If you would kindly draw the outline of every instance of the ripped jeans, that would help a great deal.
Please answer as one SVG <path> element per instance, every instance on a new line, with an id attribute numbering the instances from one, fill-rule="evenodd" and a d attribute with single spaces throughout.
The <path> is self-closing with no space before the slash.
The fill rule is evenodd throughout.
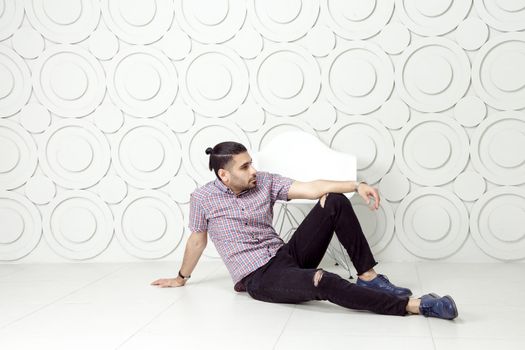
<path id="1" fill-rule="evenodd" d="M 359 275 L 373 268 L 377 263 L 374 258 L 349 200 L 346 196 L 340 193 L 329 193 L 322 207 L 320 200 L 312 209 L 286 244 L 281 247 L 270 261 L 245 277 L 242 281 L 249 295 L 255 299 L 268 302 L 283 303 L 297 303 L 313 300 L 326 300 L 349 309 L 366 310 L 381 314 L 398 315 L 407 315 L 406 308 L 408 297 L 399 297 L 358 286 L 336 274 L 317 268 L 326 251 L 334 233 L 348 253 L 351 260 Z"/>

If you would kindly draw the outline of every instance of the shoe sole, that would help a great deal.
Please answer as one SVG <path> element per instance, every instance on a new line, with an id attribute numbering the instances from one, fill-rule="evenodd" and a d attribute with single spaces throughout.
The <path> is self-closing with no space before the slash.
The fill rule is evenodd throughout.
<path id="1" fill-rule="evenodd" d="M 356 283 L 357 286 L 366 288 L 372 290 L 384 293 L 392 296 L 405 297 L 409 297 L 413 295 L 413 293 L 407 294 L 397 294 L 387 291 L 383 289 L 376 288 L 363 285 L 359 284 Z"/>

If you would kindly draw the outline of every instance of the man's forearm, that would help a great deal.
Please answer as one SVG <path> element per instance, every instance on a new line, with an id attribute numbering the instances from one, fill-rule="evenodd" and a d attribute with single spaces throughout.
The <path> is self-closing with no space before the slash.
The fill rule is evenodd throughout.
<path id="1" fill-rule="evenodd" d="M 355 191 L 358 183 L 357 181 L 343 181 L 321 180 L 315 180 L 314 185 L 317 189 L 319 197 L 329 192 L 340 193 L 346 193 Z"/>
<path id="2" fill-rule="evenodd" d="M 207 233 L 192 233 L 188 240 L 186 244 L 182 265 L 180 269 L 181 274 L 185 276 L 191 275 L 202 253 L 206 246 L 206 241 L 198 238 L 196 235 L 202 235 Z"/>

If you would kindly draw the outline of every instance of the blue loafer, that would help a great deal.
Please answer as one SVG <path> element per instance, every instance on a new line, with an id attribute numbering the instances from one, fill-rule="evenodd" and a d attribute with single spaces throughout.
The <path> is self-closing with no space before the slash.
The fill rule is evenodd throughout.
<path id="1" fill-rule="evenodd" d="M 381 274 L 378 274 L 377 277 L 370 281 L 365 281 L 359 278 L 357 280 L 356 285 L 380 291 L 394 295 L 402 297 L 408 297 L 412 295 L 411 289 L 396 286 L 389 281 L 387 277 Z"/>
<path id="2" fill-rule="evenodd" d="M 435 317 L 444 319 L 451 320 L 457 317 L 458 313 L 456 305 L 454 301 L 451 296 L 447 295 L 440 297 L 439 295 L 432 293 L 421 296 L 421 300 L 420 307 L 419 306 L 420 313 L 426 317 Z"/>

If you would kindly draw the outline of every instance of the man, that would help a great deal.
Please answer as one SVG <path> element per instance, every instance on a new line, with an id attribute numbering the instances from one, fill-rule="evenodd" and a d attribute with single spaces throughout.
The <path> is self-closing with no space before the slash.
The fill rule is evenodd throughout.
<path id="1" fill-rule="evenodd" d="M 376 313 L 394 315 L 418 314 L 446 319 L 455 319 L 458 314 L 454 301 L 449 295 L 442 297 L 432 293 L 424 295 L 420 298 L 410 298 L 411 290 L 393 285 L 386 276 L 376 273 L 374 267 L 376 263 L 349 200 L 342 193 L 356 191 L 368 204 L 371 197 L 376 201 L 371 210 L 378 209 L 380 200 L 377 190 L 364 182 L 319 180 L 308 182 L 300 182 L 283 176 L 262 171 L 257 172 L 252 165 L 252 160 L 244 145 L 234 142 L 223 142 L 205 151 L 210 154 L 209 167 L 218 177 L 191 193 L 189 227 L 192 233 L 187 242 L 182 265 L 176 278 L 158 279 L 150 284 L 162 287 L 177 287 L 185 285 L 196 265 L 206 245 L 209 235 L 232 277 L 235 291 L 247 291 L 252 298 L 268 302 L 285 303 L 297 303 L 312 300 L 326 300 L 350 309 L 368 310 Z M 276 200 L 288 200 L 296 198 L 320 199 L 286 243 L 279 237 L 272 226 L 273 207 Z M 335 231 L 337 237 L 348 253 L 359 277 L 355 284 L 335 274 L 318 268 Z"/>

